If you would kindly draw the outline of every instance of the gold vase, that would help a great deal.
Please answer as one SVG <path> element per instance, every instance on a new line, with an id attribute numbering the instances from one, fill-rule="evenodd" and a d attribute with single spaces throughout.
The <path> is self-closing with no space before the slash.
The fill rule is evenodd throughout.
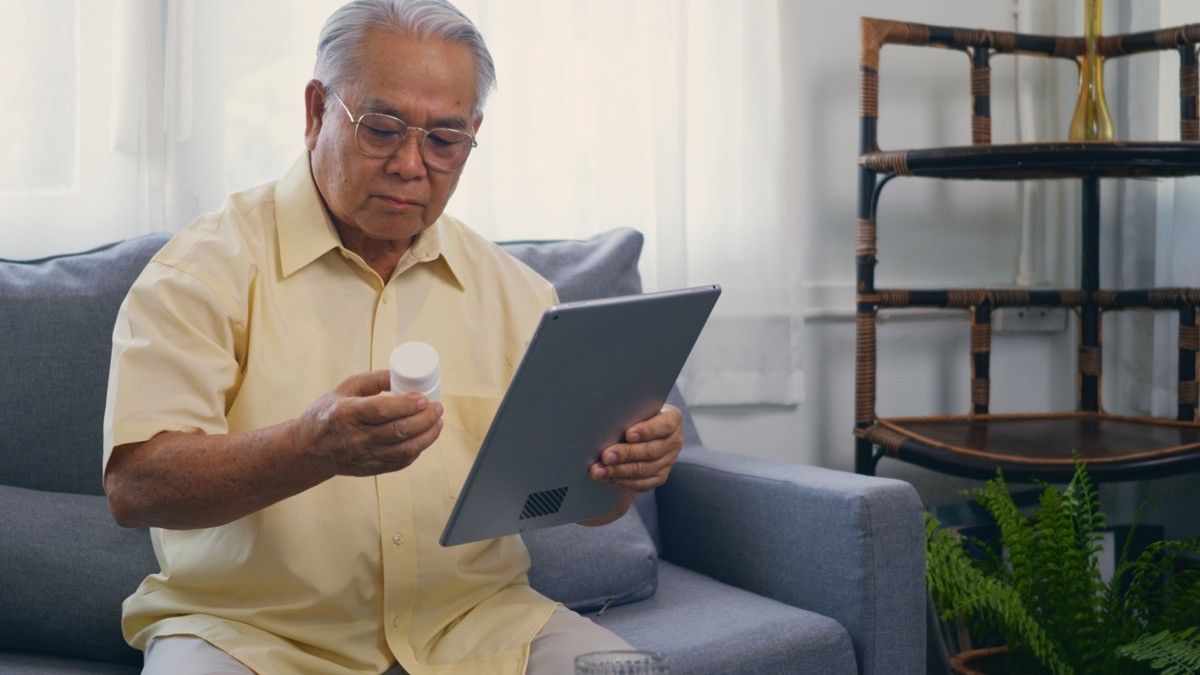
<path id="1" fill-rule="evenodd" d="M 1113 138 L 1113 126 L 1106 102 L 1104 90 L 1104 59 L 1098 54 L 1098 44 L 1101 36 L 1102 16 L 1102 0 L 1085 0 L 1085 33 L 1086 53 L 1080 61 L 1080 73 L 1079 92 L 1076 106 L 1069 130 L 1069 138 L 1073 141 L 1107 141 Z"/>

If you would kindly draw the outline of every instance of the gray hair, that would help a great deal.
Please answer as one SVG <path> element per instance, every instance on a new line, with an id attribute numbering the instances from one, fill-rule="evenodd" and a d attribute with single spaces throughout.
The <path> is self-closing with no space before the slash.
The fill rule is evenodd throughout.
<path id="1" fill-rule="evenodd" d="M 319 37 L 313 77 L 327 86 L 337 88 L 357 55 L 357 50 L 367 32 L 374 28 L 423 39 L 438 39 L 470 48 L 474 56 L 476 75 L 476 102 L 473 115 L 481 115 L 486 97 L 495 86 L 496 76 L 493 60 L 481 34 L 472 22 L 447 0 L 353 0 L 336 10 L 327 20 Z"/>

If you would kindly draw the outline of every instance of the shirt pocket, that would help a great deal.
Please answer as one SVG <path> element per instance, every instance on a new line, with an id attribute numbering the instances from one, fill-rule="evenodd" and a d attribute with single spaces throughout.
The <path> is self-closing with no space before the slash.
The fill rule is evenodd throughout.
<path id="1" fill-rule="evenodd" d="M 479 451 L 501 401 L 501 397 L 494 395 L 467 395 L 446 393 L 440 398 L 444 408 L 443 416 L 444 426 L 438 440 L 448 492 L 451 499 L 457 498 Z"/>

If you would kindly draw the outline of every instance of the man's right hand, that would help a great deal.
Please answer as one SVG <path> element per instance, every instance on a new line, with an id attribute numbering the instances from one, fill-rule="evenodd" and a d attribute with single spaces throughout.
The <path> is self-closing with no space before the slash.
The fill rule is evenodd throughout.
<path id="1" fill-rule="evenodd" d="M 367 476 L 390 472 L 406 468 L 437 439 L 443 426 L 441 404 L 417 394 L 389 395 L 390 378 L 388 370 L 376 370 L 348 377 L 335 388 L 317 399 L 297 420 L 297 443 L 330 464 L 333 473 L 341 475 Z"/>
<path id="2" fill-rule="evenodd" d="M 163 432 L 146 441 L 116 446 L 106 468 L 105 487 L 114 516 L 121 526 L 191 529 L 224 525 L 315 486 L 338 474 L 364 476 L 400 470 L 410 465 L 440 435 L 442 406 L 416 395 L 396 396 L 388 394 L 389 373 L 382 370 L 351 376 L 317 400 L 299 418 L 253 431 L 209 435 L 199 432 Z"/>

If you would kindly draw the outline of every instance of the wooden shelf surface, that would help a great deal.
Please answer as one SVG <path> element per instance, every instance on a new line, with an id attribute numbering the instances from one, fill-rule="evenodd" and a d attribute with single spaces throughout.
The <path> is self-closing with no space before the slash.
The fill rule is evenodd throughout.
<path id="1" fill-rule="evenodd" d="M 1069 412 L 1064 413 L 893 418 L 884 418 L 860 432 L 890 456 L 947 473 L 979 478 L 991 477 L 999 467 L 1008 479 L 1066 481 L 1074 470 L 1074 453 L 1078 454 L 1096 480 L 1124 480 L 1162 476 L 1200 468 L 1200 422 L 1181 422 L 1156 418 L 1119 416 L 1103 413 Z"/>
<path id="2" fill-rule="evenodd" d="M 878 172 L 927 177 L 1002 180 L 1042 178 L 1103 177 L 1163 177 L 1200 175 L 1200 142 L 1148 142 L 1114 141 L 1110 142 L 1053 142 L 980 145 L 885 151 L 878 151 L 859 156 L 860 165 Z"/>

